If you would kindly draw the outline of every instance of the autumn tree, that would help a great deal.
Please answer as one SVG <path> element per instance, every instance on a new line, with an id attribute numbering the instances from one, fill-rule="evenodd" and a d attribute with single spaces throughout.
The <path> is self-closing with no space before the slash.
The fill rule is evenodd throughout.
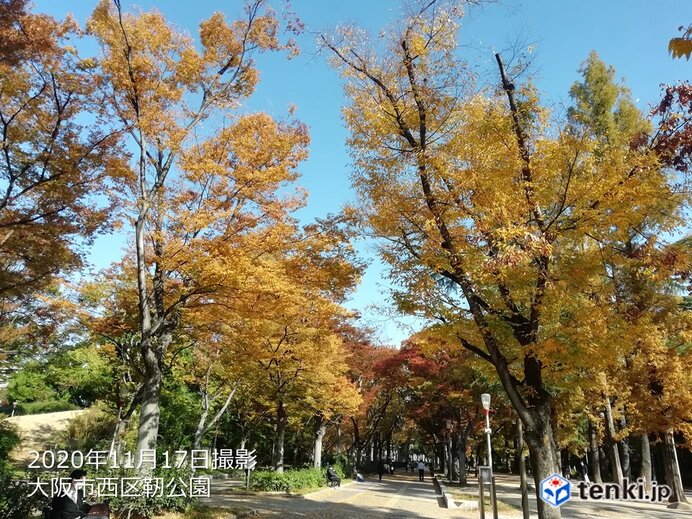
<path id="1" fill-rule="evenodd" d="M 337 331 L 342 340 L 346 354 L 345 358 L 347 365 L 346 377 L 356 388 L 361 398 L 358 408 L 343 417 L 343 421 L 339 423 L 338 433 L 340 442 L 342 433 L 348 440 L 345 450 L 356 466 L 366 461 L 364 454 L 376 452 L 375 446 L 379 425 L 388 411 L 391 398 L 390 392 L 385 390 L 385 381 L 378 374 L 376 367 L 380 362 L 396 354 L 394 349 L 376 345 L 371 330 L 342 322 Z M 375 457 L 369 456 L 368 460 L 373 461 Z"/>
<path id="2" fill-rule="evenodd" d="M 380 250 L 400 288 L 396 296 L 400 310 L 447 322 L 461 345 L 493 365 L 511 403 L 524 424 L 536 484 L 559 468 L 553 424 L 553 402 L 568 370 L 596 364 L 606 367 L 614 359 L 603 354 L 612 344 L 607 323 L 608 314 L 594 293 L 611 289 L 598 261 L 598 240 L 624 231 L 631 219 L 648 210 L 651 199 L 674 196 L 670 178 L 653 151 L 645 146 L 606 146 L 585 131 L 576 133 L 551 119 L 531 86 L 519 88 L 508 75 L 500 56 L 496 56 L 501 88 L 474 94 L 467 68 L 455 55 L 459 8 L 439 2 L 426 2 L 379 46 L 354 29 L 344 29 L 335 37 L 321 37 L 345 77 L 350 104 L 344 109 L 355 165 L 354 184 L 361 198 L 364 218 L 376 236 L 383 238 Z M 559 517 L 560 512 L 538 500 L 540 518 Z"/>
<path id="3" fill-rule="evenodd" d="M 81 35 L 74 19 L 59 21 L 47 15 L 31 13 L 26 0 L 1 0 L 0 7 L 0 135 L 1 142 L 0 179 L 0 326 L 4 354 L 36 343 L 44 324 L 50 327 L 60 319 L 51 319 L 50 305 L 40 298 L 55 298 L 61 289 L 55 278 L 74 272 L 81 267 L 84 248 L 106 225 L 110 209 L 107 194 L 112 179 L 123 173 L 123 161 L 118 158 L 118 136 L 111 125 L 96 116 L 92 61 L 80 58 L 72 45 Z"/>
<path id="4" fill-rule="evenodd" d="M 284 437 L 290 415 L 308 414 L 313 423 L 313 453 L 315 466 L 320 467 L 322 444 L 327 422 L 336 415 L 351 414 L 358 405 L 360 398 L 354 386 L 346 377 L 346 352 L 335 329 L 348 314 L 338 305 L 355 285 L 361 270 L 353 256 L 353 250 L 348 240 L 349 232 L 333 218 L 305 227 L 302 239 L 295 241 L 299 244 L 282 261 L 269 264 L 273 267 L 272 284 L 264 292 L 258 291 L 247 317 L 239 322 L 239 335 L 244 363 L 255 366 L 253 377 L 264 381 L 263 395 L 275 410 L 275 434 L 273 464 L 277 471 L 282 471 L 284 462 Z"/>
<path id="5" fill-rule="evenodd" d="M 603 303 L 612 305 L 612 324 L 625 321 L 620 327 L 628 331 L 614 340 L 623 340 L 628 346 L 621 359 L 608 370 L 607 379 L 617 381 L 610 393 L 605 393 L 605 429 L 613 466 L 619 478 L 630 475 L 628 439 L 621 438 L 620 457 L 614 441 L 615 431 L 611 402 L 624 386 L 631 388 L 628 396 L 620 397 L 620 422 L 623 429 L 630 425 L 639 431 L 643 463 L 641 474 L 648 482 L 652 480 L 649 449 L 649 434 L 660 435 L 665 446 L 663 450 L 667 481 L 674 490 L 673 500 L 684 500 L 678 467 L 674 460 L 673 430 L 686 427 L 687 392 L 671 389 L 679 384 L 685 384 L 684 365 L 686 357 L 683 348 L 689 327 L 685 312 L 680 308 L 681 298 L 675 291 L 674 277 L 687 278 L 690 262 L 689 251 L 682 247 L 666 243 L 666 235 L 685 225 L 683 209 L 685 201 L 684 177 L 689 166 L 689 151 L 686 147 L 692 127 L 689 116 L 667 115 L 667 110 L 676 110 L 674 89 L 667 89 L 667 107 L 663 113 L 660 107 L 653 111 L 654 121 L 647 120 L 634 106 L 626 89 L 614 83 L 614 68 L 605 66 L 593 52 L 582 67 L 583 81 L 575 83 L 571 91 L 576 106 L 570 111 L 572 124 L 583 131 L 589 132 L 604 150 L 620 149 L 624 152 L 636 147 L 647 147 L 657 156 L 660 166 L 669 172 L 671 181 L 668 193 L 650 200 L 641 210 L 633 211 L 630 220 L 622 223 L 617 233 L 597 239 L 604 272 L 613 286 L 612 295 Z M 675 412 L 665 400 L 673 396 L 682 407 Z M 651 366 L 668 365 L 668 369 L 651 371 Z M 647 372 L 639 371 L 645 364 Z"/>
<path id="6" fill-rule="evenodd" d="M 218 12 L 200 24 L 198 49 L 190 38 L 175 31 L 158 12 L 126 14 L 119 0 L 99 2 L 87 26 L 100 45 L 98 89 L 104 97 L 103 112 L 123 126 L 133 147 L 132 174 L 120 189 L 134 228 L 134 253 L 131 259 L 136 268 L 138 316 L 138 348 L 144 374 L 137 450 L 155 449 L 159 418 L 163 363 L 186 305 L 212 302 L 210 295 L 223 285 L 230 295 L 236 276 L 253 258 L 277 243 L 273 238 L 281 234 L 279 222 L 288 221 L 287 214 L 301 204 L 300 196 L 277 196 L 278 187 L 295 179 L 297 163 L 304 157 L 308 134 L 299 123 L 278 123 L 264 113 L 234 118 L 233 109 L 253 92 L 259 76 L 251 56 L 258 52 L 288 48 L 278 40 L 279 22 L 262 0 L 246 4 L 245 19 L 229 22 Z M 210 135 L 197 133 L 195 143 L 191 138 L 203 122 L 223 124 Z"/>

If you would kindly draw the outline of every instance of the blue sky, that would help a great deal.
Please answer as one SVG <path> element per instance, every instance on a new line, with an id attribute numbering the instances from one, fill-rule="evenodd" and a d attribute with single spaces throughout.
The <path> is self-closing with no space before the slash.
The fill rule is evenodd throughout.
<path id="1" fill-rule="evenodd" d="M 460 36 L 462 51 L 483 82 L 496 81 L 493 52 L 508 49 L 516 40 L 532 47 L 533 64 L 530 73 L 546 101 L 557 109 L 568 102 L 568 89 L 577 78 L 577 70 L 591 49 L 595 49 L 606 63 L 616 66 L 618 79 L 624 79 L 641 108 L 645 109 L 660 97 L 660 85 L 692 77 L 692 62 L 671 59 L 667 53 L 667 41 L 677 34 L 677 26 L 692 24 L 692 0 L 505 0 L 470 9 L 462 24 Z M 349 184 L 350 160 L 345 144 L 346 132 L 339 113 L 344 100 L 340 78 L 328 65 L 324 56 L 317 55 L 311 31 L 328 31 L 338 24 L 353 23 L 377 32 L 399 16 L 401 3 L 397 0 L 354 0 L 347 2 L 308 0 L 292 0 L 293 10 L 306 25 L 307 31 L 298 40 L 302 54 L 290 62 L 279 56 L 261 56 L 258 60 L 262 81 L 245 109 L 266 111 L 280 118 L 286 116 L 290 104 L 298 106 L 296 116 L 309 126 L 311 137 L 310 157 L 301 167 L 301 185 L 310 192 L 309 204 L 298 215 L 305 222 L 338 210 L 344 204 L 355 200 Z M 381 342 L 396 345 L 408 336 L 407 320 L 394 318 L 373 306 L 388 307 L 383 266 L 376 261 L 369 244 L 361 243 L 359 249 L 373 260 L 362 283 L 348 305 L 364 314 L 364 323 L 377 327 Z M 125 6 L 160 10 L 178 28 L 195 36 L 198 23 L 215 11 L 221 10 L 231 19 L 242 11 L 242 0 L 122 0 Z M 70 12 L 82 23 L 86 21 L 97 0 L 35 0 L 36 10 L 60 17 Z M 123 235 L 98 239 L 90 258 L 96 267 L 103 267 L 120 258 Z M 278 0 L 272 3 L 279 11 L 283 4 Z"/>

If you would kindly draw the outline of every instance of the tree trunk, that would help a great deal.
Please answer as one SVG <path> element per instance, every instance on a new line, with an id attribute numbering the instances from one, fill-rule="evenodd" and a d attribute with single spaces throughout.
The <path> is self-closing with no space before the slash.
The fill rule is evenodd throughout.
<path id="1" fill-rule="evenodd" d="M 589 437 L 589 458 L 591 469 L 591 477 L 594 483 L 602 483 L 602 479 L 601 475 L 599 449 L 596 432 L 596 428 L 590 420 L 588 423 Z"/>
<path id="2" fill-rule="evenodd" d="M 623 477 L 625 477 L 629 480 L 631 480 L 631 469 L 630 450 L 628 438 L 624 438 L 618 443 L 620 457 L 622 466 Z M 627 427 L 626 417 L 623 415 L 618 422 L 621 431 Z"/>
<path id="3" fill-rule="evenodd" d="M 156 354 L 150 346 L 146 346 L 142 352 L 145 369 L 145 376 L 143 382 L 143 391 L 137 445 L 137 460 L 142 472 L 146 474 L 153 470 L 154 463 L 149 456 L 145 455 L 145 451 L 156 451 L 160 416 L 160 398 L 162 382 L 162 374 Z"/>
<path id="4" fill-rule="evenodd" d="M 611 464 L 611 470 L 613 481 L 621 485 L 623 478 L 622 465 L 621 467 L 617 443 L 615 439 L 615 430 L 611 404 L 609 396 L 604 396 L 605 406 L 605 419 L 607 438 L 607 450 Z"/>
<path id="5" fill-rule="evenodd" d="M 276 472 L 283 473 L 284 469 L 284 443 L 287 420 L 287 415 L 283 401 L 281 401 L 277 407 L 276 422 L 276 431 L 274 451 L 274 469 Z"/>
<path id="6" fill-rule="evenodd" d="M 323 416 L 318 414 L 315 418 L 314 439 L 313 457 L 314 463 L 314 468 L 321 468 L 321 463 L 322 449 L 323 439 L 325 435 L 327 427 Z"/>
<path id="7" fill-rule="evenodd" d="M 341 444 L 342 441 L 341 436 L 341 417 L 339 417 L 336 422 L 336 453 L 337 455 L 341 454 L 342 445 Z"/>
<path id="8" fill-rule="evenodd" d="M 136 393 L 131 397 L 127 410 L 124 414 L 123 412 L 122 402 L 120 402 L 118 417 L 119 417 L 113 432 L 111 447 L 109 455 L 115 458 L 113 465 L 117 465 L 123 458 L 123 438 L 125 434 L 131 418 L 135 410 L 139 407 L 143 393 L 143 388 L 141 385 Z"/>
<path id="9" fill-rule="evenodd" d="M 205 403 L 203 403 L 203 408 L 196 430 L 193 441 L 193 449 L 200 449 L 201 439 L 204 431 L 209 409 L 208 401 Z M 203 398 L 203 402 L 207 400 L 206 398 Z"/>
<path id="10" fill-rule="evenodd" d="M 532 425 L 531 429 L 525 422 L 526 428 L 525 439 L 530 451 L 530 458 L 535 485 L 539 519 L 561 519 L 560 509 L 549 505 L 540 498 L 540 481 L 559 471 L 558 457 L 554 449 L 553 433 L 551 421 L 551 412 L 549 402 L 542 402 L 531 411 Z"/>
<path id="11" fill-rule="evenodd" d="M 208 416 L 210 404 L 208 394 L 207 392 L 203 397 L 203 410 L 195 434 L 193 442 L 193 449 L 200 449 L 201 445 L 201 441 L 205 433 L 214 426 L 223 415 L 227 409 L 237 389 L 237 384 L 235 384 L 226 399 L 223 405 L 220 409 L 214 416 L 209 423 L 206 422 Z"/>
<path id="12" fill-rule="evenodd" d="M 466 448 L 467 444 L 468 426 L 464 430 L 459 433 L 457 443 L 457 448 L 459 463 L 459 477 L 460 485 L 463 486 L 467 485 L 466 462 Z"/>
<path id="13" fill-rule="evenodd" d="M 453 471 L 454 464 L 454 460 L 452 442 L 452 435 L 450 431 L 447 436 L 446 447 L 447 445 L 446 453 L 445 453 L 447 461 L 447 476 L 450 482 L 454 480 L 454 469 Z"/>
<path id="14" fill-rule="evenodd" d="M 302 440 L 303 432 L 303 427 L 299 426 L 298 430 L 294 433 L 293 453 L 292 457 L 293 465 L 298 467 L 300 464 L 300 458 L 301 450 L 300 448 Z"/>
<path id="15" fill-rule="evenodd" d="M 651 493 L 652 481 L 652 467 L 650 445 L 648 434 L 643 434 L 640 436 L 641 440 L 641 468 L 639 476 L 640 478 L 644 479 L 647 492 Z"/>
<path id="16" fill-rule="evenodd" d="M 674 431 L 670 428 L 664 435 L 664 441 L 662 447 L 666 482 L 672 491 L 670 502 L 688 502 L 686 498 L 682 484 L 682 480 L 675 446 L 674 435 Z"/>
<path id="17" fill-rule="evenodd" d="M 386 445 L 387 451 L 387 460 L 391 462 L 392 457 L 391 453 L 392 453 L 391 430 L 387 436 L 387 441 Z"/>

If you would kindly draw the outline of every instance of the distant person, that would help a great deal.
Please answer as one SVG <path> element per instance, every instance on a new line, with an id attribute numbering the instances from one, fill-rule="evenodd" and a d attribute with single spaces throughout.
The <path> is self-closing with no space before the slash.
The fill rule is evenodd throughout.
<path id="1" fill-rule="evenodd" d="M 364 478 L 363 475 L 358 472 L 356 467 L 354 465 L 352 472 L 352 479 L 353 479 L 357 482 L 364 482 Z"/>
<path id="2" fill-rule="evenodd" d="M 388 460 L 388 464 L 389 474 L 394 476 L 395 470 L 394 464 L 390 461 L 392 460 Z"/>
<path id="3" fill-rule="evenodd" d="M 421 460 L 417 465 L 419 477 L 419 481 L 423 482 L 424 480 L 424 475 L 426 467 L 424 462 Z"/>
<path id="4" fill-rule="evenodd" d="M 377 471 L 379 479 L 379 483 L 380 481 L 381 483 L 383 475 L 386 473 L 386 468 L 384 462 L 380 459 L 377 466 Z"/>
<path id="5" fill-rule="evenodd" d="M 51 504 L 52 510 L 49 515 L 50 519 L 77 519 L 86 517 L 91 506 L 84 502 L 84 489 L 86 477 L 86 470 L 78 469 L 72 472 L 69 477 L 71 481 L 69 487 L 54 497 Z"/>
<path id="6" fill-rule="evenodd" d="M 336 487 L 340 487 L 340 484 L 341 480 L 337 475 L 333 468 L 328 464 L 326 473 L 328 481 L 331 482 L 336 483 Z"/>

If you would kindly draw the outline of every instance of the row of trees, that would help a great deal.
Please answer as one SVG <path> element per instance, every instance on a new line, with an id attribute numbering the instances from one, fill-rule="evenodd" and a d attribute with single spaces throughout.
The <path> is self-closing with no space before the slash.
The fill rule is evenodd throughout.
<path id="1" fill-rule="evenodd" d="M 678 499 L 684 499 L 679 479 L 673 476 L 674 430 L 690 438 L 690 313 L 680 306 L 679 291 L 689 271 L 689 242 L 666 246 L 668 239 L 686 225 L 687 177 L 690 164 L 690 84 L 667 87 L 662 103 L 649 114 L 642 114 L 634 105 L 626 88 L 614 82 L 614 71 L 592 54 L 582 67 L 582 79 L 571 88 L 572 105 L 566 114 L 554 114 L 541 104 L 537 89 L 529 83 L 520 86 L 497 54 L 497 85 L 478 87 L 457 49 L 457 34 L 462 11 L 455 2 L 427 1 L 378 41 L 369 41 L 358 29 L 346 28 L 321 42 L 345 80 L 350 103 L 344 110 L 355 167 L 354 184 L 360 196 L 367 226 L 381 241 L 380 256 L 391 268 L 391 278 L 401 289 L 394 295 L 400 311 L 434 320 L 456 344 L 489 363 L 524 427 L 536 484 L 559 468 L 560 427 L 571 429 L 580 409 L 590 409 L 593 424 L 602 409 L 606 417 L 606 434 L 618 480 L 617 440 L 629 435 L 653 435 L 666 442 L 666 468 Z M 538 499 L 540 518 L 557 518 L 561 513 Z M 620 431 L 614 428 L 614 405 L 622 418 Z"/>
<path id="2" fill-rule="evenodd" d="M 324 453 L 345 453 L 355 462 L 443 450 L 442 458 L 459 460 L 459 477 L 480 436 L 479 393 L 496 394 L 496 443 L 510 455 L 517 417 L 523 424 L 536 483 L 561 467 L 561 449 L 581 456 L 588 450 L 596 481 L 603 453 L 615 481 L 631 473 L 630 444 L 641 448 L 641 475 L 651 482 L 650 441 L 661 444 L 666 476 L 678 500 L 684 500 L 674 447 L 692 437 L 690 314 L 681 294 L 688 284 L 690 242 L 671 239 L 687 224 L 692 88 L 687 82 L 665 88 L 663 100 L 647 115 L 638 110 L 612 70 L 591 53 L 570 93 L 571 105 L 565 113 L 550 113 L 531 84 L 522 85 L 497 54 L 497 84 L 480 87 L 459 55 L 456 38 L 463 12 L 456 1 L 424 1 L 379 41 L 370 42 L 354 27 L 318 39 L 345 80 L 349 104 L 344 111 L 355 168 L 352 180 L 362 206 L 302 226 L 293 214 L 307 199 L 295 183 L 310 142 L 307 130 L 299 121 L 239 110 L 259 81 L 254 56 L 262 52 L 296 53 L 295 43 L 285 39 L 281 21 L 263 0 L 249 1 L 243 18 L 229 22 L 219 12 L 200 24 L 198 39 L 177 32 L 159 12 L 128 13 L 118 0 L 100 0 L 85 28 L 31 12 L 26 0 L 0 0 L 0 88 L 0 128 L 2 136 L 0 219 L 0 345 L 8 366 L 32 356 L 38 361 L 18 375 L 10 387 L 11 397 L 27 401 L 57 395 L 84 406 L 100 399 L 112 421 L 106 440 L 114 450 L 246 445 L 257 446 L 263 462 L 282 472 L 286 461 L 320 463 Z M 377 347 L 341 305 L 356 284 L 363 267 L 350 244 L 364 226 L 379 239 L 381 259 L 389 266 L 397 310 L 435 322 L 399 351 Z M 88 247 L 99 234 L 119 229 L 129 238 L 123 257 L 95 278 L 78 277 Z M 81 387 L 66 374 L 80 364 L 99 366 Z M 99 56 L 85 58 L 77 51 L 81 37 L 98 43 Z M 538 500 L 540 518 L 559 518 L 559 511 Z M 22 380 L 52 386 L 40 398 Z M 300 31 L 299 21 L 287 20 L 288 31 Z M 49 350 L 75 349 L 54 358 Z"/>
<path id="3" fill-rule="evenodd" d="M 199 408 L 192 446 L 199 447 L 235 398 L 244 423 L 246 440 L 254 419 L 275 420 L 272 462 L 277 471 L 283 469 L 285 428 L 294 417 L 308 415 L 318 422 L 355 409 L 360 397 L 346 377 L 345 356 L 337 327 L 351 316 L 340 304 L 356 284 L 362 267 L 353 255 L 348 213 L 301 225 L 291 214 L 304 205 L 307 195 L 296 186 L 299 164 L 307 157 L 308 131 L 298 120 L 278 120 L 266 113 L 242 114 L 238 107 L 254 92 L 259 74 L 252 57 L 261 52 L 297 52 L 293 41 L 282 42 L 282 23 L 263 0 L 246 3 L 244 17 L 230 22 L 219 12 L 200 24 L 197 42 L 173 28 L 159 12 L 127 13 L 119 1 L 100 1 L 85 28 L 31 12 L 26 0 L 3 0 L 1 26 L 3 46 L 0 121 L 2 128 L 2 278 L 0 282 L 2 350 L 6 363 L 16 363 L 16 356 L 46 358 L 46 350 L 26 351 L 29 344 L 61 348 L 77 345 L 99 352 L 110 380 L 99 393 L 117 419 L 111 445 L 121 451 L 131 418 L 138 415 L 136 451 L 158 447 L 162 392 L 178 383 L 197 391 Z M 99 233 L 120 229 L 129 239 L 123 258 L 95 279 L 69 277 L 81 268 L 87 248 Z M 77 49 L 85 36 L 99 44 L 99 56 L 83 57 Z M 11 385 L 11 396 L 22 398 L 21 377 Z"/>

